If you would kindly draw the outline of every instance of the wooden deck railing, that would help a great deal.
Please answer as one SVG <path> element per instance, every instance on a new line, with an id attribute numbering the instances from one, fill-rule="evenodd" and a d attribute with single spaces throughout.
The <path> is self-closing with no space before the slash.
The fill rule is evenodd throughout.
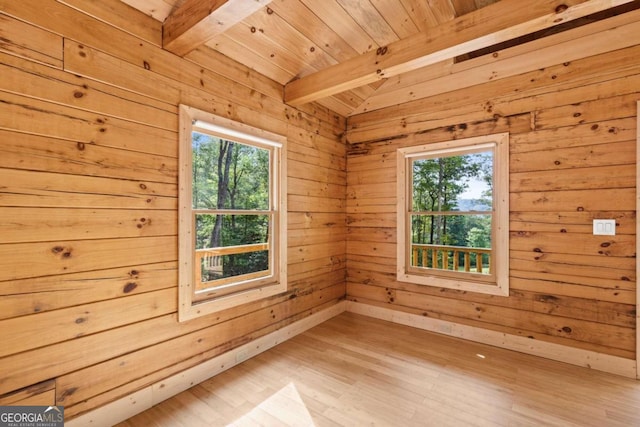
<path id="1" fill-rule="evenodd" d="M 224 255 L 230 255 L 268 250 L 270 245 L 267 243 L 225 247 L 214 249 L 200 249 L 195 251 L 195 290 L 201 290 L 210 286 L 205 279 L 203 282 L 203 270 L 208 272 L 222 275 L 223 272 L 222 259 Z M 243 275 L 243 279 L 247 279 L 264 275 L 264 271 Z M 234 278 L 228 279 L 217 279 L 215 283 L 219 285 L 238 279 Z"/>
<path id="2" fill-rule="evenodd" d="M 412 259 L 411 266 L 416 267 L 431 268 L 435 269 L 457 271 L 474 272 L 487 274 L 491 273 L 489 267 L 484 268 L 483 264 L 491 265 L 491 249 L 487 248 L 476 248 L 422 244 L 412 244 Z"/>

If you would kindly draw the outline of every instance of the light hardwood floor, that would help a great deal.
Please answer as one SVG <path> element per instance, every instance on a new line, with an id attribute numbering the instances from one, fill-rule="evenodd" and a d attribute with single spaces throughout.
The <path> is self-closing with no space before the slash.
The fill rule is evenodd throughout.
<path id="1" fill-rule="evenodd" d="M 435 334 L 350 313 L 345 313 L 184 392 L 122 423 L 118 427 L 145 426 L 179 427 L 216 426 L 352 426 L 365 425 L 388 426 L 640 426 L 640 382 L 587 369 Z"/>

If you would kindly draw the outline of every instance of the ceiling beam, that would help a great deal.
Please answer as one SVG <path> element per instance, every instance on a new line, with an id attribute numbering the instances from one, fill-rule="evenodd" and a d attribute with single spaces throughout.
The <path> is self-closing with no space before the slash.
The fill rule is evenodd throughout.
<path id="1" fill-rule="evenodd" d="M 386 78 L 397 75 L 528 34 L 623 4 L 629 3 L 633 0 L 503 0 L 486 7 L 467 14 L 433 28 L 398 41 L 309 75 L 292 81 L 285 86 L 284 101 L 289 104 L 295 106 L 310 102 Z"/>
<path id="2" fill-rule="evenodd" d="M 269 4 L 273 0 L 186 0 L 183 4 L 169 15 L 163 25 L 163 48 L 180 56 L 184 56 L 217 35 L 223 33 L 232 26 Z"/>
<path id="3" fill-rule="evenodd" d="M 407 117 L 417 110 L 416 105 L 418 100 L 445 94 L 478 85 L 486 84 L 522 74 L 538 71 L 541 75 L 546 74 L 541 70 L 561 64 L 566 67 L 575 61 L 634 46 L 640 43 L 640 10 L 636 10 L 592 23 L 576 28 L 499 51 L 497 56 L 489 55 L 454 64 L 440 75 L 399 88 L 388 90 L 382 87 L 364 102 L 352 115 L 371 113 L 366 117 L 377 117 L 381 120 L 389 114 L 384 114 L 384 108 L 394 106 L 394 113 Z M 392 78 L 384 84 L 394 83 Z"/>

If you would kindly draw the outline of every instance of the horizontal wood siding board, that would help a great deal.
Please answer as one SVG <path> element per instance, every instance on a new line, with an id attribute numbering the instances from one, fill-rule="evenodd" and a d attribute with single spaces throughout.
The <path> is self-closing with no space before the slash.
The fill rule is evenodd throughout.
<path id="1" fill-rule="evenodd" d="M 520 173 L 538 171 L 559 171 L 567 169 L 579 169 L 584 170 L 588 168 L 610 166 L 621 166 L 634 165 L 632 154 L 635 147 L 635 141 L 631 140 L 626 141 L 615 140 L 605 144 L 589 145 L 567 148 L 549 148 L 545 150 L 524 153 L 520 152 L 510 154 L 510 173 Z"/>
<path id="2" fill-rule="evenodd" d="M 574 211 L 578 212 L 589 211 L 628 211 L 633 209 L 632 204 L 628 198 L 635 192 L 635 188 L 626 188 L 616 189 L 573 190 L 567 191 L 554 191 L 545 193 L 535 192 L 530 192 L 514 193 L 510 195 L 510 207 L 513 211 L 520 212 L 543 212 Z"/>
<path id="3" fill-rule="evenodd" d="M 468 318 L 430 312 L 417 308 L 398 305 L 390 305 L 384 302 L 380 302 L 373 299 L 359 298 L 353 298 L 348 297 L 348 301 L 352 301 L 368 305 L 395 310 L 405 313 L 410 313 L 416 315 L 479 328 L 481 330 L 485 330 L 499 332 L 539 341 L 558 344 L 571 348 L 587 350 L 618 357 L 626 359 L 633 359 L 634 355 L 633 351 L 624 350 L 587 342 L 572 340 L 561 336 L 549 335 L 543 332 L 524 330 L 500 324 L 492 324 Z"/>
<path id="4" fill-rule="evenodd" d="M 5 319 L 91 303 L 174 287 L 177 283 L 177 262 L 166 262 L 155 264 L 139 265 L 67 274 L 6 281 L 0 282 L 0 318 Z"/>
<path id="5" fill-rule="evenodd" d="M 514 193 L 536 191 L 565 191 L 589 189 L 610 189 L 635 188 L 635 165 L 631 164 L 621 165 L 578 168 L 564 170 L 561 174 L 557 170 L 541 171 L 532 171 L 510 174 L 510 191 Z"/>
<path id="6" fill-rule="evenodd" d="M 556 212 L 511 212 L 510 230 L 517 231 L 534 231 L 545 232 L 554 231 L 563 233 L 568 232 L 589 233 L 593 231 L 592 220 L 600 218 L 608 218 L 616 220 L 616 234 L 626 234 L 635 235 L 635 212 L 629 211 L 617 211 L 565 212 L 560 211 Z"/>
<path id="7" fill-rule="evenodd" d="M 626 304 L 631 304 L 635 299 L 635 291 L 620 289 L 616 287 L 605 288 L 586 285 L 579 278 L 572 283 L 564 282 L 557 277 L 549 280 L 532 278 L 528 271 L 523 278 L 514 275 L 510 275 L 511 296 L 519 296 L 518 291 L 526 291 L 535 292 L 549 296 L 563 296 Z M 429 288 L 413 284 L 395 281 L 395 269 L 389 269 L 386 265 L 379 262 L 375 263 L 364 261 L 371 259 L 371 257 L 348 255 L 348 276 L 349 283 L 360 283 L 366 285 L 386 287 L 395 287 L 423 293 L 434 293 L 438 295 L 448 295 L 452 298 L 467 298 L 474 301 L 478 295 L 470 295 L 464 296 L 449 289 Z M 511 298 L 495 304 L 509 305 L 514 303 Z"/>
<path id="8" fill-rule="evenodd" d="M 288 224 L 288 230 L 290 231 L 300 229 L 323 229 L 324 226 L 330 227 L 337 226 L 345 225 L 345 213 L 323 213 L 301 212 L 289 212 L 287 216 Z"/>
<path id="9" fill-rule="evenodd" d="M 344 212 L 345 206 L 345 199 L 316 197 L 310 197 L 302 195 L 288 195 L 288 207 L 289 211 L 298 212 L 322 212 L 339 213 Z"/>
<path id="10" fill-rule="evenodd" d="M 288 230 L 287 239 L 289 247 L 304 246 L 312 241 L 316 243 L 327 243 L 337 241 L 345 241 L 347 232 L 346 227 L 343 227 L 330 225 L 325 228 L 311 229 Z"/>
<path id="11" fill-rule="evenodd" d="M 76 372 L 61 376 L 57 380 L 58 397 L 57 401 L 59 405 L 70 406 L 122 384 L 125 377 L 128 383 L 155 371 L 175 364 L 194 355 L 213 350 L 209 357 L 225 351 L 216 347 L 224 346 L 228 349 L 237 346 L 237 342 L 246 342 L 263 334 L 262 329 L 281 322 L 298 313 L 309 309 L 318 304 L 318 300 L 325 302 L 337 300 L 342 294 L 342 286 L 334 286 L 320 291 L 296 298 L 289 302 L 265 308 L 235 319 L 140 350 Z M 164 354 L 163 358 L 153 358 L 154 354 Z M 195 353 L 193 347 L 199 348 Z"/>
<path id="12" fill-rule="evenodd" d="M 589 286 L 582 283 L 568 283 L 560 281 L 546 281 L 542 279 L 533 278 L 527 275 L 527 277 L 510 276 L 510 284 L 513 289 L 520 290 L 528 290 L 545 293 L 551 295 L 576 297 L 579 298 L 590 298 L 601 301 L 614 302 L 619 302 L 629 304 L 635 299 L 635 290 L 623 290 L 615 288 L 608 288 Z"/>
<path id="13" fill-rule="evenodd" d="M 126 238 L 142 236 L 177 236 L 177 214 L 172 210 L 162 211 L 156 210 L 152 211 L 134 210 L 103 209 L 35 208 L 21 208 L 5 207 L 0 212 L 0 223 L 11 225 L 10 229 L 3 233 L 3 243 L 16 243 L 67 240 Z"/>
<path id="14" fill-rule="evenodd" d="M 554 266 L 561 269 L 565 267 L 568 269 L 576 268 L 571 273 L 579 276 L 581 271 L 585 271 L 588 267 L 592 267 L 592 270 L 603 270 L 599 273 L 593 272 L 588 277 L 606 277 L 617 278 L 626 281 L 635 281 L 635 273 L 631 274 L 635 264 L 634 257 L 622 257 L 602 256 L 598 255 L 590 256 L 585 254 L 551 253 L 541 253 L 533 251 L 520 251 L 513 249 L 509 252 L 511 261 L 534 261 L 539 265 Z M 546 267 L 530 271 L 547 271 Z"/>
<path id="15" fill-rule="evenodd" d="M 141 155 L 135 152 L 78 141 L 0 130 L 0 137 L 3 142 L 3 154 L 0 158 L 0 167 L 32 171 L 133 180 L 139 180 L 169 184 L 175 184 L 177 180 L 177 158 L 149 154 Z"/>
<path id="16" fill-rule="evenodd" d="M 62 57 L 62 52 L 63 40 L 61 36 L 31 25 L 13 18 L 4 14 L 0 13 L 0 33 L 2 42 L 0 44 L 0 52 L 7 52 L 14 55 L 60 69 L 63 67 Z"/>
<path id="17" fill-rule="evenodd" d="M 1 266 L 0 281 L 20 279 L 79 272 L 149 263 L 158 263 L 177 260 L 177 236 L 160 236 L 158 237 L 145 237 L 93 240 L 64 240 L 48 242 L 5 244 L 0 244 Z"/>
<path id="18" fill-rule="evenodd" d="M 78 175 L 69 175 L 43 172 L 3 169 L 2 174 L 8 185 L 0 187 L 0 206 L 92 208 L 152 209 L 171 210 L 175 209 L 177 205 L 176 188 L 178 183 L 168 184 L 126 180 Z"/>
<path id="19" fill-rule="evenodd" d="M 178 132 L 154 128 L 123 120 L 67 107 L 61 105 L 27 98 L 0 91 L 0 101 L 4 107 L 0 116 L 0 129 L 12 130 L 20 132 L 71 140 L 86 144 L 95 144 L 140 152 L 172 157 L 177 157 L 177 148 L 174 143 Z M 153 140 L 154 144 L 148 144 L 149 138 Z"/>
<path id="20" fill-rule="evenodd" d="M 42 382 L 32 385 L 5 395 L 0 397 L 0 405 L 7 406 L 51 406 L 55 405 L 55 380 L 47 380 Z"/>
<path id="21" fill-rule="evenodd" d="M 117 28 L 149 42 L 157 46 L 162 46 L 162 23 L 145 14 L 136 13 L 132 7 L 123 2 L 115 0 L 108 0 L 99 2 L 95 2 L 90 0 L 64 0 L 61 2 L 77 9 L 80 11 Z"/>
<path id="22" fill-rule="evenodd" d="M 0 90 L 20 94 L 42 100 L 49 100 L 63 105 L 127 120 L 169 130 L 175 130 L 177 126 L 177 108 L 172 104 L 156 100 L 150 97 L 111 87 L 101 83 L 74 75 L 35 63 L 29 62 L 4 54 L 0 54 L 0 70 L 4 78 L 0 82 Z"/>
<path id="23" fill-rule="evenodd" d="M 301 263 L 288 264 L 289 279 L 293 282 L 308 283 L 312 280 L 314 280 L 319 277 L 323 277 L 334 273 L 342 275 L 346 275 L 346 258 L 344 254 L 337 256 L 334 255 Z"/>
<path id="24" fill-rule="evenodd" d="M 53 344 L 86 335 L 123 326 L 127 324 L 134 323 L 150 317 L 160 316 L 176 312 L 177 308 L 177 290 L 174 288 L 133 295 L 122 298 L 87 304 L 80 306 L 34 314 L 25 319 L 21 317 L 0 321 L 0 337 L 8 344 L 0 350 L 0 358 L 32 349 Z"/>
<path id="25" fill-rule="evenodd" d="M 606 144 L 632 140 L 636 121 L 634 117 L 599 121 L 589 124 L 581 124 L 573 126 L 555 128 L 546 130 L 534 131 L 513 135 L 511 139 L 511 152 L 518 158 L 517 154 L 521 153 L 534 152 L 558 149 L 590 146 L 598 144 Z"/>

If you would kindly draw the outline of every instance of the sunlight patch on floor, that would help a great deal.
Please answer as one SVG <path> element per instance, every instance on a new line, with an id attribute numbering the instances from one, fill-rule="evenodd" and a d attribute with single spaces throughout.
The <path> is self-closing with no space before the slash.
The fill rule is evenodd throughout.
<path id="1" fill-rule="evenodd" d="M 252 426 L 259 425 L 314 426 L 313 420 L 294 383 L 290 383 L 262 402 L 249 412 L 229 425 L 228 427 Z M 264 423 L 268 418 L 273 423 Z"/>

